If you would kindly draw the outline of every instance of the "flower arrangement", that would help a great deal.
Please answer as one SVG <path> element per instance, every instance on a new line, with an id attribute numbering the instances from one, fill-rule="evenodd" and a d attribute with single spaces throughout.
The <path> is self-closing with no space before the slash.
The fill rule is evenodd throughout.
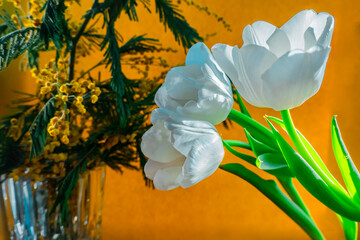
<path id="1" fill-rule="evenodd" d="M 0 174 L 16 181 L 22 178 L 30 178 L 33 182 L 42 181 L 46 178 L 61 178 L 53 203 L 52 212 L 59 206 L 63 225 L 65 225 L 68 217 L 69 199 L 81 174 L 104 164 L 120 172 L 123 167 L 140 170 L 145 163 L 145 158 L 139 149 L 141 136 L 150 126 L 148 122 L 150 112 L 153 108 L 155 91 L 171 66 L 161 55 L 162 52 L 177 52 L 173 47 L 164 47 L 155 39 L 140 35 L 136 35 L 125 41 L 114 26 L 122 13 L 131 21 L 138 21 L 137 8 L 142 6 L 150 12 L 151 2 L 146 0 L 135 1 L 95 0 L 80 21 L 76 21 L 71 11 L 73 6 L 80 4 L 80 0 L 30 0 L 25 4 L 18 0 L 8 0 L 14 4 L 14 12 L 10 13 L 4 10 L 0 18 L 0 70 L 9 65 L 12 61 L 20 56 L 24 57 L 20 67 L 31 72 L 37 87 L 36 94 L 17 92 L 23 96 L 13 102 L 13 112 L 1 119 L 0 128 Z M 154 5 L 161 24 L 173 34 L 176 42 L 186 49 L 203 39 L 194 28 L 189 25 L 179 9 L 179 5 L 168 0 L 155 0 Z M 229 31 L 231 27 L 218 15 L 192 1 L 183 1 L 189 5 L 214 17 Z M 79 61 L 91 56 L 95 52 L 100 52 L 104 55 L 96 64 L 82 69 Z M 45 52 L 51 54 L 53 58 L 45 64 L 39 64 L 39 60 Z M 122 65 L 129 65 L 136 78 L 128 78 Z M 151 70 L 154 66 L 162 70 L 154 75 Z M 110 78 L 102 77 L 104 72 L 110 72 Z"/>
<path id="2" fill-rule="evenodd" d="M 299 106 L 318 91 L 321 85 L 330 51 L 330 44 L 334 28 L 334 18 L 328 13 L 317 13 L 312 10 L 305 10 L 298 13 L 279 29 L 268 22 L 259 21 L 246 27 L 243 32 L 243 44 L 241 48 L 216 43 L 212 48 L 212 55 L 204 43 L 198 43 L 191 47 L 186 58 L 186 66 L 172 69 L 165 78 L 165 84 L 156 92 L 155 100 L 159 108 L 152 111 L 151 119 L 153 126 L 144 134 L 141 145 L 142 151 L 149 159 L 145 166 L 145 173 L 148 178 L 153 180 L 155 187 L 161 190 L 169 190 L 180 186 L 184 188 L 192 186 L 212 174 L 218 167 L 247 181 L 273 202 L 293 220 L 313 239 L 324 239 L 323 235 L 315 223 L 310 213 L 293 184 L 294 179 L 298 180 L 306 190 L 331 210 L 336 213 L 343 228 L 346 239 L 357 239 L 358 223 L 360 216 L 360 207 L 357 193 L 360 181 L 360 175 L 343 142 L 335 117 L 332 120 L 331 134 L 334 153 L 345 182 L 346 189 L 333 176 L 313 147 L 293 124 L 289 110 Z M 213 125 L 223 121 L 227 118 L 243 127 L 248 142 L 233 140 L 222 140 Z M 260 107 L 273 108 L 281 113 L 282 119 L 265 115 L 269 127 L 264 126 L 253 119 L 242 101 L 241 97 L 251 104 Z M 239 162 L 220 165 L 224 154 L 224 147 L 232 154 L 271 175 L 272 179 L 266 180 L 244 166 Z M 231 87 L 228 77 L 235 86 L 235 101 L 240 107 L 240 112 L 232 109 L 233 99 Z M 295 148 L 291 146 L 277 129 L 284 129 Z M 239 150 L 251 151 L 252 155 Z"/>

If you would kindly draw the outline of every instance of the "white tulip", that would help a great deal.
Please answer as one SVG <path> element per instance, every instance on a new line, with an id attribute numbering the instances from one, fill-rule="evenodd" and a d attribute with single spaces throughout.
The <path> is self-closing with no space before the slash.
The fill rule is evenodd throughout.
<path id="1" fill-rule="evenodd" d="M 147 177 L 152 180 L 156 188 L 160 190 L 169 190 L 180 186 L 184 188 L 192 186 L 210 175 L 217 169 L 223 158 L 224 152 L 222 141 L 214 126 L 208 122 L 204 121 L 183 118 L 172 112 L 162 109 L 155 109 L 152 114 L 151 120 L 154 125 L 143 135 L 141 145 L 142 151 L 149 159 L 145 166 L 144 170 Z"/>
<path id="2" fill-rule="evenodd" d="M 183 117 L 207 121 L 213 124 L 218 124 L 225 120 L 231 110 L 233 103 L 232 91 L 230 82 L 226 75 L 218 65 L 206 45 L 202 43 L 197 43 L 189 49 L 186 59 L 186 66 L 178 67 L 173 68 L 167 75 L 164 83 L 156 94 L 155 99 L 156 104 L 160 107 L 177 113 Z"/>
<path id="3" fill-rule="evenodd" d="M 278 28 L 271 24 L 263 21 L 259 21 L 245 27 L 243 34 L 244 45 L 240 48 L 221 44 L 214 45 L 212 49 L 215 58 L 220 66 L 230 78 L 242 97 L 248 102 L 259 107 L 268 107 L 277 110 L 281 110 L 290 109 L 299 106 L 318 91 L 321 85 L 330 50 L 330 43 L 334 28 L 334 18 L 327 13 L 317 13 L 312 10 L 305 10 L 298 13 L 280 28 Z"/>

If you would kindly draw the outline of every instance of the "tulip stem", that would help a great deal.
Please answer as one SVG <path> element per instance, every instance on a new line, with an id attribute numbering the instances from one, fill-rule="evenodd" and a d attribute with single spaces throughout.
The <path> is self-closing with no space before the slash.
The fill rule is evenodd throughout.
<path id="1" fill-rule="evenodd" d="M 324 181 L 330 186 L 332 186 L 334 190 L 344 196 L 348 196 L 347 192 L 344 189 L 336 179 L 332 175 L 320 158 L 319 156 L 317 160 L 322 162 L 317 163 L 315 159 L 316 156 L 313 157 L 298 134 L 291 117 L 289 110 L 281 110 L 280 112 L 282 117 L 285 128 L 289 135 L 296 148 L 300 154 L 313 169 L 321 178 Z M 320 164 L 324 167 L 320 167 L 319 165 Z"/>
<path id="2" fill-rule="evenodd" d="M 276 148 L 278 147 L 275 139 L 271 131 L 250 117 L 245 114 L 238 111 L 232 108 L 227 118 L 235 122 L 241 126 L 249 131 L 252 135 L 258 139 L 261 139 L 263 143 L 264 143 L 271 147 Z"/>
<path id="3" fill-rule="evenodd" d="M 307 214 L 310 218 L 312 218 L 309 211 L 306 206 L 298 192 L 293 184 L 292 178 L 288 178 L 288 177 L 286 178 L 278 178 L 278 179 L 280 183 L 288 194 L 291 199 Z"/>
<path id="4" fill-rule="evenodd" d="M 278 185 L 274 180 L 266 180 L 262 178 L 250 170 L 240 164 L 234 163 L 229 164 L 221 165 L 220 168 L 226 171 L 236 175 L 249 183 L 259 190 L 263 194 L 283 211 L 301 227 L 312 239 L 317 240 L 323 240 L 325 239 L 320 231 L 317 227 L 312 219 L 295 203 L 285 194 L 281 190 Z"/>

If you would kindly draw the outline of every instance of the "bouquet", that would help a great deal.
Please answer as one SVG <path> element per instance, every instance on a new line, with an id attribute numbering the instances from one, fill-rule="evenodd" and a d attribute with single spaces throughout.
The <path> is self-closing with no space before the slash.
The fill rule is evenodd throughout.
<path id="1" fill-rule="evenodd" d="M 18 195 L 24 197 L 7 198 L 7 206 L 14 207 L 21 206 L 22 210 L 14 209 L 20 215 L 14 214 L 8 208 L 7 217 L 18 227 L 11 233 L 17 238 L 34 236 L 42 238 L 53 237 L 50 233 L 39 230 L 52 215 L 52 222 L 61 222 L 54 231 L 59 231 L 70 223 L 79 222 L 80 217 L 69 220 L 69 212 L 82 212 L 75 207 L 86 200 L 70 199 L 81 177 L 96 168 L 106 166 L 121 172 L 124 167 L 141 171 L 146 159 L 139 150 L 141 137 L 150 126 L 148 119 L 154 104 L 153 100 L 156 90 L 171 65 L 160 54 L 178 52 L 173 47 L 161 45 L 158 39 L 147 37 L 145 33 L 140 33 L 125 40 L 115 25 L 120 17 L 128 19 L 129 23 L 138 21 L 138 8 L 143 8 L 147 11 L 157 13 L 160 24 L 173 35 L 175 41 L 186 50 L 195 43 L 204 39 L 186 20 L 182 14 L 178 4 L 169 0 L 141 1 L 96 0 L 89 2 L 77 0 L 34 0 L 28 1 L 10 0 L 5 3 L 12 12 L 4 10 L 0 16 L 0 70 L 3 70 L 16 59 L 22 57 L 19 68 L 31 71 L 37 93 L 18 92 L 22 97 L 13 102 L 10 114 L 1 118 L 0 127 L 0 173 L 5 195 L 22 190 L 24 185 L 27 192 Z M 183 2 L 215 18 L 229 31 L 231 27 L 220 17 L 206 8 L 189 0 Z M 89 7 L 80 20 L 74 16 L 72 10 L 81 3 Z M 56 179 L 51 184 L 51 192 L 44 199 L 39 186 L 46 185 L 48 179 Z M 100 53 L 102 56 L 95 65 L 82 64 L 95 53 Z M 32 209 L 46 204 L 43 214 L 33 215 Z M 51 56 L 50 60 L 43 63 L 47 56 Z M 99 194 L 102 199 L 102 187 Z"/>

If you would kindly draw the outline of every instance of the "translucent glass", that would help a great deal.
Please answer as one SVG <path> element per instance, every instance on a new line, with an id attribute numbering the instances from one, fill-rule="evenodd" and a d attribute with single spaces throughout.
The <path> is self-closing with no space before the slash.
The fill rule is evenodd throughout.
<path id="1" fill-rule="evenodd" d="M 105 167 L 98 167 L 80 176 L 76 187 L 73 192 L 69 201 L 69 217 L 66 229 L 61 224 L 59 207 L 54 214 L 48 215 L 55 200 L 56 194 L 56 187 L 61 179 L 59 178 L 46 178 L 40 182 L 31 181 L 29 178 L 21 177 L 16 182 L 11 178 L 5 179 L 4 176 L 1 182 L 1 197 L 0 206 L 1 216 L 0 229 L 3 235 L 0 239 L 23 240 L 64 239 L 71 240 L 76 239 L 85 240 L 100 239 L 101 223 L 101 214 L 103 202 L 103 198 L 105 174 Z"/>

